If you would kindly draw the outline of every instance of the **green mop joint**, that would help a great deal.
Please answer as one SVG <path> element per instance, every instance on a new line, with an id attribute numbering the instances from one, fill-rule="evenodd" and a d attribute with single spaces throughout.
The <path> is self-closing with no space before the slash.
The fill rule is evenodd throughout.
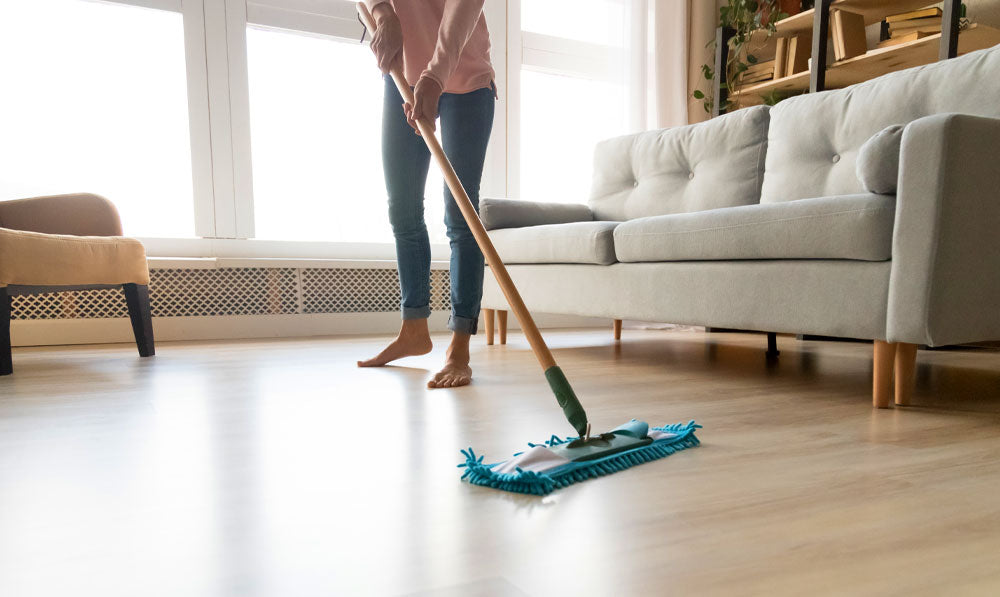
<path id="1" fill-rule="evenodd" d="M 484 463 L 484 456 L 476 454 L 472 448 L 461 451 L 466 461 L 458 466 L 465 469 L 462 479 L 476 485 L 512 492 L 537 495 L 544 495 L 578 482 L 611 474 L 647 462 L 663 458 L 679 451 L 700 445 L 694 431 L 702 427 L 693 421 L 651 428 L 645 422 L 633 420 L 611 431 L 583 442 L 578 438 L 560 438 L 554 435 L 546 442 L 539 444 L 529 443 L 530 450 L 516 454 L 507 461 L 490 464 Z"/>
<path id="2" fill-rule="evenodd" d="M 560 367 L 553 366 L 545 370 L 544 374 L 566 418 L 581 437 L 585 434 L 588 420 L 585 412 L 581 404 Z"/>

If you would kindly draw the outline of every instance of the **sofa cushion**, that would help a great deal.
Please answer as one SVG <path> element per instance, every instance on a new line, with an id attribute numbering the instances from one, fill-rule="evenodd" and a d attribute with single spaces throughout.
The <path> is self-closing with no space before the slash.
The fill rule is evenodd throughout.
<path id="1" fill-rule="evenodd" d="M 150 282 L 144 246 L 137 240 L 118 236 L 110 237 L 57 235 L 0 228 L 0 287 L 10 285 L 39 286 L 59 286 L 132 283 L 144 285 Z"/>
<path id="2" fill-rule="evenodd" d="M 897 189 L 901 143 L 904 127 L 900 125 L 892 125 L 876 134 L 862 145 L 859 154 L 856 167 L 858 177 L 867 192 L 882 194 L 895 194 Z"/>
<path id="3" fill-rule="evenodd" d="M 588 206 L 581 204 L 568 204 L 537 202 L 496 198 L 482 198 L 480 202 L 480 216 L 486 229 L 511 228 L 585 221 L 593 221 L 593 216 Z"/>
<path id="4" fill-rule="evenodd" d="M 890 260 L 895 206 L 894 197 L 874 194 L 821 198 L 720 209 L 696 213 L 644 218 L 623 223 L 614 230 L 614 241 L 617 260 L 623 262 L 776 259 L 841 259 L 879 261 Z"/>
<path id="5" fill-rule="evenodd" d="M 526 264 L 533 263 L 566 263 L 607 265 L 615 262 L 615 252 L 613 242 L 613 232 L 618 222 L 579 222 L 572 223 L 491 230 L 489 234 L 502 260 L 506 263 Z"/>
<path id="6" fill-rule="evenodd" d="M 606 140 L 596 145 L 592 191 L 589 204 L 597 220 L 622 221 L 642 217 L 671 214 L 758 203 L 767 142 L 769 107 L 760 106 L 736 111 L 700 124 L 646 132 Z"/>
<path id="7" fill-rule="evenodd" d="M 960 57 L 890 74 L 840 90 L 801 95 L 784 100 L 772 108 L 761 203 L 860 193 L 864 190 L 856 174 L 855 163 L 862 145 L 876 133 L 893 124 L 905 124 L 928 115 L 953 112 L 996 118 L 1000 116 L 1000 69 L 1000 45 Z"/>

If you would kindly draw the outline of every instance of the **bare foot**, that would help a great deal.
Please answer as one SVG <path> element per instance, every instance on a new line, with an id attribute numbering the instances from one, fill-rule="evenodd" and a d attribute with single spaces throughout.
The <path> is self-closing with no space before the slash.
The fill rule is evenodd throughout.
<path id="1" fill-rule="evenodd" d="M 417 356 L 429 353 L 432 349 L 432 344 L 427 325 L 427 320 L 422 319 L 404 320 L 398 337 L 376 356 L 370 359 L 357 362 L 358 367 L 381 367 L 397 359 L 409 356 Z"/>
<path id="2" fill-rule="evenodd" d="M 470 384 L 472 380 L 472 371 L 470 366 L 469 343 L 470 335 L 454 332 L 451 344 L 448 349 L 445 365 L 427 384 L 428 388 L 444 388 L 464 386 Z"/>

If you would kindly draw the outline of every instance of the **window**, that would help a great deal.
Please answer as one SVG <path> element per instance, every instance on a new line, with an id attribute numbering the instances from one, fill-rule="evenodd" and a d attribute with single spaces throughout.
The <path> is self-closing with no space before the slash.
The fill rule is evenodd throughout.
<path id="1" fill-rule="evenodd" d="M 153 256 L 283 256 L 385 258 L 392 239 L 381 165 L 380 136 L 383 85 L 367 46 L 357 43 L 362 31 L 351 0 L 1 0 L 0 9 L 0 157 L 0 199 L 85 191 L 105 195 L 118 206 L 126 234 L 143 238 Z M 483 196 L 502 196 L 507 188 L 506 111 L 501 100 L 483 179 Z M 436 257 L 445 244 L 443 179 L 432 164 L 425 191 L 425 215 Z M 486 11 L 494 39 L 494 58 L 501 90 L 506 83 L 506 0 L 487 0 Z M 251 238 L 278 242 L 248 243 Z"/>
<path id="2" fill-rule="evenodd" d="M 625 29 L 625 0 L 523 0 L 521 4 L 521 31 L 530 32 L 579 41 L 611 46 L 622 46 Z"/>
<path id="3" fill-rule="evenodd" d="M 356 42 L 256 27 L 247 30 L 256 237 L 263 239 L 353 242 L 391 242 L 393 238 L 388 219 L 380 146 L 383 83 L 369 48 Z M 432 163 L 426 189 L 425 216 L 433 242 L 446 242 L 443 223 L 442 178 Z"/>
<path id="4" fill-rule="evenodd" d="M 71 0 L 6 0 L 0 4 L 0 78 L 4 90 L 0 102 L 0 200 L 72 192 L 94 192 L 110 198 L 120 210 L 126 234 L 137 236 L 193 237 L 194 219 L 183 22 L 180 13 L 125 5 Z"/>
<path id="5" fill-rule="evenodd" d="M 525 0 L 520 2 L 521 56 L 518 101 L 519 135 L 510 159 L 517 160 L 518 181 L 513 182 L 520 197 L 530 200 L 584 204 L 589 197 L 594 146 L 601 140 L 630 132 L 634 99 L 629 91 L 631 49 L 626 43 L 630 32 L 633 4 L 642 4 L 633 0 Z"/>
<path id="6" fill-rule="evenodd" d="M 585 203 L 589 197 L 594 146 L 600 140 L 622 134 L 627 129 L 623 85 L 611 82 L 544 73 L 523 69 L 521 73 L 521 194 L 525 199 L 561 203 Z"/>

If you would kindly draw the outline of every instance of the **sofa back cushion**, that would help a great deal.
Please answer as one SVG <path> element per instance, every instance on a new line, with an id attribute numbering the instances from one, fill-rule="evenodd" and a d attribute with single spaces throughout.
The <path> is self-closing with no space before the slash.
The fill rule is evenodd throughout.
<path id="1" fill-rule="evenodd" d="M 902 124 L 936 113 L 955 112 L 1000 118 L 1000 46 L 956 58 L 894 73 L 840 90 L 804 95 L 785 100 L 772 108 L 761 202 L 765 203 L 817 197 L 863 193 L 864 189 L 856 173 L 856 161 L 861 148 L 872 136 L 891 125 Z"/>
<path id="2" fill-rule="evenodd" d="M 698 124 L 646 132 L 605 140 L 596 145 L 592 191 L 589 203 L 596 220 L 622 221 L 643 217 L 692 212 L 759 203 L 766 147 L 770 108 L 761 106 L 741 110 Z"/>

